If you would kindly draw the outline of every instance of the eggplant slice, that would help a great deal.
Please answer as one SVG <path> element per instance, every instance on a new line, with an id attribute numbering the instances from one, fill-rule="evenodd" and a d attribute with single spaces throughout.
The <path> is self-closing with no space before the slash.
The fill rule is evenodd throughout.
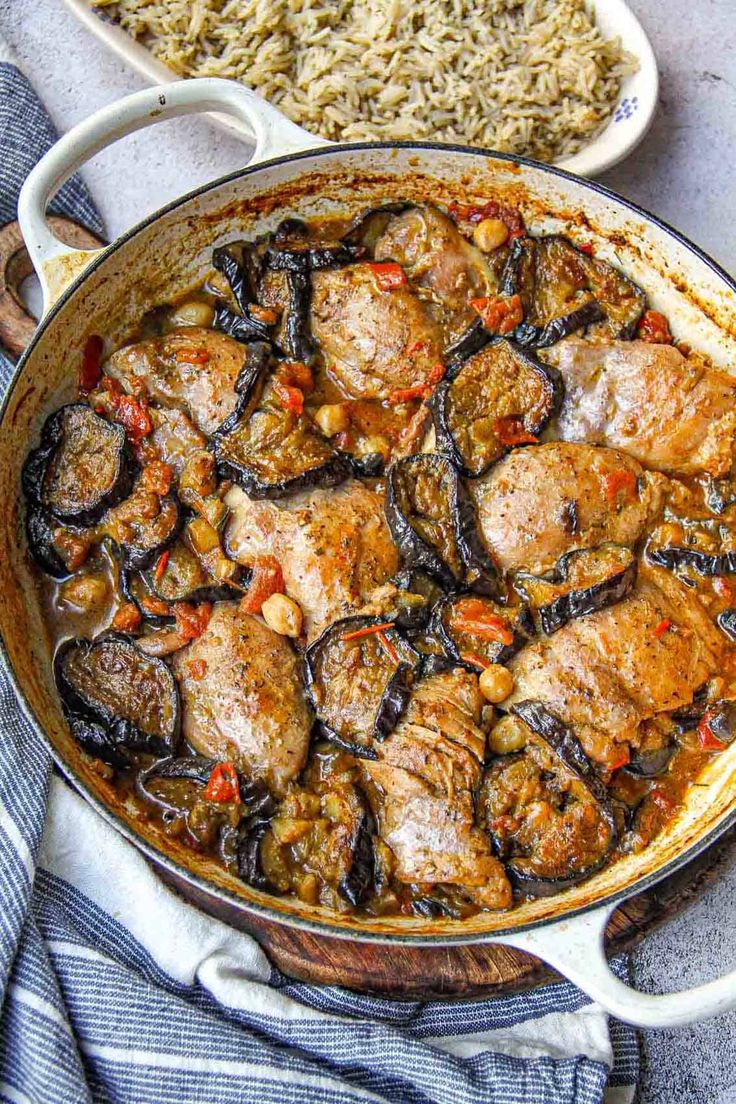
<path id="1" fill-rule="evenodd" d="M 170 547 L 179 535 L 184 521 L 184 516 L 178 497 L 173 492 L 159 498 L 156 511 L 151 510 L 154 496 L 140 487 L 134 489 L 130 497 L 105 515 L 96 530 L 97 539 L 111 538 L 121 550 L 126 568 L 145 569 L 153 565 L 164 551 Z"/>
<path id="2" fill-rule="evenodd" d="M 405 566 L 422 570 L 436 579 L 447 590 L 457 590 L 463 586 L 496 597 L 502 584 L 499 569 L 486 548 L 478 531 L 474 506 L 454 467 L 448 459 L 437 454 L 423 453 L 410 456 L 393 464 L 387 474 L 386 519 Z"/>
<path id="3" fill-rule="evenodd" d="M 132 641 L 120 635 L 113 634 L 95 641 L 74 638 L 62 644 L 54 658 L 54 673 L 57 687 L 70 723 L 81 720 L 103 729 L 113 750 L 119 755 L 130 749 L 160 755 L 170 754 L 177 744 L 180 724 L 180 708 L 178 688 L 171 670 L 160 660 L 145 655 Z M 106 758 L 104 745 L 99 751 L 100 758 Z"/>
<path id="4" fill-rule="evenodd" d="M 524 320 L 515 331 L 515 341 L 524 346 L 546 347 L 576 331 L 598 322 L 603 322 L 601 329 L 612 339 L 633 339 L 646 305 L 645 293 L 614 266 L 583 253 L 562 236 L 552 235 L 543 237 L 522 237 L 514 240 L 501 280 L 502 295 L 520 295 L 524 311 Z"/>
<path id="5" fill-rule="evenodd" d="M 476 477 L 483 474 L 514 445 L 514 433 L 522 443 L 524 437 L 537 437 L 560 408 L 564 392 L 561 376 L 556 369 L 547 366 L 509 340 L 501 339 L 491 342 L 468 359 L 451 378 L 445 379 L 435 390 L 429 403 L 432 410 L 438 451 L 449 458 L 467 476 Z"/>
<path id="6" fill-rule="evenodd" d="M 447 596 L 438 603 L 433 612 L 432 627 L 448 656 L 454 661 L 476 670 L 495 663 L 504 664 L 525 645 L 534 634 L 534 624 L 527 606 L 523 604 L 501 606 L 489 598 L 466 594 Z"/>
<path id="7" fill-rule="evenodd" d="M 534 610 L 541 632 L 549 636 L 575 618 L 585 616 L 621 601 L 633 589 L 637 574 L 637 561 L 631 549 L 613 544 L 604 544 L 595 548 L 574 550 L 562 556 L 553 570 L 542 576 L 521 572 L 516 574 L 514 584 L 516 589 Z"/>
<path id="8" fill-rule="evenodd" d="M 330 487 L 344 481 L 353 472 L 350 458 L 333 447 L 329 440 L 316 431 L 306 415 L 284 407 L 277 398 L 268 370 L 262 363 L 243 380 L 241 399 L 235 417 L 227 419 L 211 440 L 220 476 L 234 480 L 252 498 L 276 499 L 310 487 Z"/>
<path id="9" fill-rule="evenodd" d="M 503 718 L 502 724 L 524 724 L 530 736 L 520 751 L 494 760 L 484 775 L 480 798 L 481 817 L 506 867 L 509 877 L 518 890 L 528 896 L 548 896 L 586 879 L 603 866 L 617 841 L 617 825 L 609 795 L 572 731 L 538 702 L 521 702 L 514 709 L 515 717 Z"/>
<path id="10" fill-rule="evenodd" d="M 104 418 L 85 403 L 74 403 L 62 407 L 47 419 L 42 430 L 40 446 L 29 454 L 22 473 L 23 488 L 28 500 L 61 522 L 89 526 L 99 520 L 107 509 L 119 503 L 130 491 L 133 479 L 133 463 L 127 445 L 123 427 Z"/>
<path id="11" fill-rule="evenodd" d="M 181 541 L 177 541 L 170 549 L 168 559 L 160 570 L 155 567 L 142 573 L 127 573 L 124 588 L 127 597 L 137 605 L 144 619 L 155 625 L 161 626 L 173 623 L 175 619 L 173 609 L 165 613 L 155 607 L 162 602 L 171 607 L 176 603 L 185 602 L 192 605 L 208 602 L 225 601 L 237 596 L 237 586 L 235 589 L 226 582 L 217 582 L 205 569 L 198 557 Z M 248 577 L 248 572 L 240 571 L 233 581 L 244 587 Z"/>
<path id="12" fill-rule="evenodd" d="M 682 568 L 691 568 L 699 575 L 703 577 L 712 577 L 725 575 L 736 574 L 736 552 L 730 552 L 718 554 L 707 553 L 691 547 L 677 546 L 668 546 L 659 548 L 647 550 L 647 559 L 654 564 L 675 572 Z"/>
<path id="13" fill-rule="evenodd" d="M 305 681 L 322 735 L 345 749 L 363 757 L 377 758 L 372 742 L 384 740 L 394 729 L 406 705 L 417 674 L 420 656 L 394 626 L 377 617 L 354 616 L 335 622 L 307 649 L 305 656 Z"/>
<path id="14" fill-rule="evenodd" d="M 26 508 L 26 534 L 29 550 L 34 561 L 45 573 L 56 579 L 61 579 L 70 574 L 69 569 L 54 545 L 54 534 L 57 527 L 53 525 L 48 516 L 37 504 L 29 502 Z"/>

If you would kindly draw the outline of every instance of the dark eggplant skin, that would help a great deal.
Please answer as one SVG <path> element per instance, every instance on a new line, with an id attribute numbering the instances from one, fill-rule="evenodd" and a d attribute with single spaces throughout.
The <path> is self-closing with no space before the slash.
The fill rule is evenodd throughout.
<path id="1" fill-rule="evenodd" d="M 511 712 L 522 720 L 534 733 L 543 738 L 567 768 L 583 782 L 593 798 L 605 809 L 610 806 L 609 794 L 600 777 L 585 753 L 575 733 L 541 702 L 529 700 L 520 702 L 512 707 Z"/>
<path id="2" fill-rule="evenodd" d="M 671 546 L 647 550 L 646 554 L 649 561 L 656 565 L 675 571 L 683 567 L 691 567 L 698 574 L 704 577 L 711 577 L 732 574 L 736 574 L 736 552 L 730 552 L 719 554 L 712 554 L 688 547 L 678 546 Z"/>
<path id="3" fill-rule="evenodd" d="M 609 793 L 572 730 L 538 701 L 523 701 L 512 707 L 512 713 L 521 718 L 533 732 L 544 740 L 564 765 L 582 783 L 598 806 L 605 822 L 610 826 L 610 838 L 607 846 L 598 859 L 584 869 L 562 877 L 545 877 L 532 873 L 511 859 L 506 862 L 507 873 L 513 885 L 522 893 L 537 897 L 551 896 L 564 889 L 586 880 L 604 866 L 618 840 L 618 826 Z"/>
<path id="4" fill-rule="evenodd" d="M 736 609 L 731 608 L 725 610 L 717 615 L 716 622 L 721 631 L 732 641 L 736 641 Z"/>
<path id="5" fill-rule="evenodd" d="M 501 592 L 501 576 L 498 567 L 486 549 L 478 530 L 474 504 L 448 458 L 432 453 L 418 453 L 395 462 L 387 471 L 385 514 L 393 538 L 405 566 L 419 569 L 436 579 L 443 588 L 454 591 L 466 585 L 477 592 L 495 596 Z M 447 488 L 450 517 L 446 519 L 446 526 L 452 533 L 460 563 L 453 565 L 448 563 L 439 550 L 428 543 L 412 525 L 407 512 L 413 508 L 413 496 L 410 482 L 414 474 L 419 475 L 423 469 L 432 469 Z"/>
<path id="6" fill-rule="evenodd" d="M 458 601 L 475 595 L 467 591 L 444 596 L 437 604 L 432 611 L 430 630 L 441 643 L 446 655 L 455 664 L 476 672 L 477 667 L 463 659 L 459 647 L 448 630 L 445 620 L 447 611 Z M 512 630 L 514 639 L 512 644 L 497 643 L 491 663 L 506 664 L 535 634 L 534 624 L 529 607 L 523 604 L 512 610 L 510 607 L 502 607 L 507 619 L 515 621 Z"/>
<path id="7" fill-rule="evenodd" d="M 731 481 L 727 479 L 715 479 L 711 477 L 707 477 L 704 488 L 705 503 L 710 511 L 720 517 L 728 508 L 736 503 L 736 495 Z"/>
<path id="8" fill-rule="evenodd" d="M 181 709 L 177 683 L 171 671 L 163 661 L 144 655 L 131 640 L 120 634 L 110 634 L 93 641 L 78 639 L 67 640 L 56 652 L 53 668 L 56 685 L 67 717 L 74 733 L 74 724 L 79 721 L 91 724 L 94 728 L 103 730 L 116 749 L 140 750 L 156 755 L 169 755 L 176 746 L 179 738 Z M 66 661 L 72 652 L 81 650 L 85 658 L 85 666 L 89 668 L 90 657 L 97 649 L 113 647 L 123 654 L 127 653 L 131 660 L 156 669 L 158 676 L 165 685 L 170 715 L 166 728 L 158 735 L 143 730 L 133 720 L 117 715 L 109 705 L 99 699 L 95 700 L 73 683 L 66 670 Z"/>
<path id="9" fill-rule="evenodd" d="M 216 305 L 213 323 L 214 328 L 221 331 L 235 340 L 247 344 L 257 341 L 269 340 L 270 328 L 265 324 L 247 314 L 238 314 L 222 303 Z"/>
<path id="10" fill-rule="evenodd" d="M 595 299 L 590 299 L 579 307 L 572 310 L 567 314 L 549 321 L 543 327 L 524 320 L 513 333 L 514 340 L 522 347 L 544 348 L 553 344 L 572 333 L 602 319 L 605 314 Z M 513 242 L 500 280 L 500 293 L 505 296 L 520 295 L 523 303 L 525 297 L 524 276 L 524 266 L 528 259 L 529 249 L 536 249 L 537 238 L 517 237 Z"/>
<path id="11" fill-rule="evenodd" d="M 443 352 L 443 359 L 448 366 L 446 379 L 452 379 L 459 372 L 466 360 L 486 346 L 493 339 L 491 334 L 487 331 L 479 318 L 471 324 L 466 332 L 445 348 Z"/>
<path id="12" fill-rule="evenodd" d="M 169 523 L 165 531 L 147 543 L 143 541 L 131 544 L 123 544 L 122 549 L 124 562 L 127 567 L 142 570 L 149 568 L 157 561 L 161 554 L 171 546 L 180 534 L 184 523 L 184 512 L 178 497 L 172 492 L 161 499 L 162 512 L 164 508 L 169 516 Z"/>
<path id="13" fill-rule="evenodd" d="M 127 496 L 132 488 L 135 465 L 128 447 L 123 427 L 102 417 L 87 404 L 77 402 L 63 406 L 48 417 L 42 428 L 40 446 L 29 453 L 22 470 L 22 487 L 27 500 L 61 522 L 84 526 L 90 526 L 96 523 L 108 509 L 116 505 Z M 45 481 L 49 467 L 63 442 L 66 419 L 80 416 L 99 426 L 100 433 L 104 433 L 109 443 L 117 452 L 116 474 L 112 485 L 100 493 L 98 499 L 86 508 L 69 511 L 65 511 L 47 501 Z"/>
<path id="14" fill-rule="evenodd" d="M 399 201 L 372 208 L 358 215 L 352 222 L 343 238 L 346 243 L 363 247 L 372 256 L 376 241 L 383 235 L 391 219 L 416 205 L 407 201 Z"/>
<path id="15" fill-rule="evenodd" d="M 633 752 L 630 762 L 624 768 L 626 772 L 642 777 L 649 778 L 660 776 L 666 770 L 676 749 L 674 742 L 659 748 L 645 751 L 637 750 Z"/>
<path id="16" fill-rule="evenodd" d="M 352 850 L 353 854 L 349 872 L 343 877 L 338 886 L 338 893 L 355 908 L 360 908 L 375 889 L 375 864 L 373 838 L 376 833 L 376 827 L 372 814 L 365 808 L 358 827 Z"/>
<path id="17" fill-rule="evenodd" d="M 123 741 L 119 739 L 118 733 L 108 730 L 103 726 L 78 715 L 69 713 L 65 709 L 65 714 L 73 737 L 83 750 L 92 757 L 99 759 L 115 769 L 124 769 L 130 765 L 130 759 L 129 752 Z"/>
<path id="18" fill-rule="evenodd" d="M 305 689 L 316 716 L 315 733 L 357 756 L 376 760 L 378 754 L 372 747 L 348 739 L 320 716 L 321 707 L 320 694 L 318 690 L 319 677 L 318 666 L 322 652 L 336 640 L 340 639 L 347 633 L 386 623 L 384 618 L 374 616 L 354 615 L 332 623 L 309 646 L 304 655 L 303 672 Z M 408 702 L 420 665 L 420 655 L 393 626 L 384 630 L 390 643 L 407 658 L 401 659 L 390 676 L 382 692 L 373 720 L 371 738 L 379 742 L 385 740 L 395 728 Z"/>
<path id="19" fill-rule="evenodd" d="M 288 244 L 273 243 L 267 246 L 264 255 L 264 265 L 271 269 L 303 274 L 326 269 L 346 266 L 354 262 L 363 252 L 362 248 L 346 241 L 332 243 L 306 243 L 300 248 L 289 248 Z"/>
<path id="20" fill-rule="evenodd" d="M 629 563 L 621 570 L 582 590 L 572 590 L 560 595 L 547 605 L 538 607 L 537 614 L 542 632 L 548 636 L 556 632 L 571 620 L 588 615 L 618 603 L 632 591 L 637 578 L 638 561 L 631 552 Z M 562 556 L 553 570 L 540 578 L 553 584 L 563 584 L 567 581 L 570 567 L 576 557 L 582 554 L 587 554 L 590 550 L 574 550 Z M 515 577 L 515 587 L 528 602 L 533 600 L 525 581 L 535 578 L 520 572 Z"/>
<path id="21" fill-rule="evenodd" d="M 264 872 L 260 852 L 262 840 L 269 829 L 273 818 L 277 810 L 277 804 L 263 783 L 253 780 L 245 782 L 240 778 L 241 797 L 248 811 L 237 828 L 237 843 L 236 850 L 238 875 L 245 883 L 265 892 L 277 895 L 278 891 L 270 882 Z"/>
<path id="22" fill-rule="evenodd" d="M 422 918 L 431 919 L 438 919 L 444 917 L 455 919 L 460 919 L 460 914 L 457 909 L 453 908 L 448 902 L 435 897 L 424 897 L 413 900 L 411 905 L 413 914 Z"/>
<path id="23" fill-rule="evenodd" d="M 45 512 L 36 504 L 28 502 L 26 508 L 25 528 L 29 551 L 36 564 L 48 575 L 56 579 L 62 579 L 70 574 L 69 569 L 55 549 L 53 543 L 54 528 Z"/>
<path id="24" fill-rule="evenodd" d="M 310 318 L 311 294 L 311 281 L 307 272 L 287 269 L 286 280 L 288 295 L 288 304 L 286 308 L 283 341 L 284 351 L 289 359 L 309 364 L 314 360 L 315 348 L 311 335 Z"/>
<path id="25" fill-rule="evenodd" d="M 447 456 L 463 475 L 473 478 L 479 477 L 486 473 L 494 463 L 509 451 L 511 446 L 500 444 L 496 454 L 480 465 L 470 466 L 453 433 L 450 414 L 453 397 L 463 384 L 463 374 L 471 370 L 474 353 L 436 387 L 428 403 L 432 412 L 437 450 L 440 454 Z M 560 410 L 564 396 L 564 385 L 560 373 L 552 366 L 543 364 L 533 354 L 503 337 L 486 341 L 479 351 L 491 348 L 508 351 L 524 370 L 535 375 L 542 382 L 546 400 L 543 408 L 534 418 L 520 411 L 519 416 L 527 432 L 537 436 L 542 432 L 548 423 Z"/>
<path id="26" fill-rule="evenodd" d="M 256 301 L 258 281 L 261 266 L 256 254 L 255 244 L 245 241 L 236 241 L 214 249 L 212 257 L 212 262 L 214 269 L 224 275 L 228 281 L 234 298 L 242 315 L 247 316 L 249 304 Z"/>

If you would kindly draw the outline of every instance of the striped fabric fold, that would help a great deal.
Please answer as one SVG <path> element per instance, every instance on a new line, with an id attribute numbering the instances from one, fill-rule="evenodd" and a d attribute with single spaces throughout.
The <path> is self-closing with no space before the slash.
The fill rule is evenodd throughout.
<path id="1" fill-rule="evenodd" d="M 256 941 L 195 910 L 166 888 L 147 861 L 52 770 L 51 760 L 20 711 L 7 672 L 0 670 L 0 1100 L 13 1104 L 242 1104 L 600 1104 L 630 1104 L 638 1074 L 636 1036 L 630 1028 L 613 1023 L 574 986 L 565 983 L 491 1001 L 431 1003 L 374 998 L 335 988 L 293 982 L 273 970 Z M 55 136 L 49 118 L 27 81 L 10 61 L 0 61 L 0 143 L 0 220 L 13 219 L 21 181 Z M 55 209 L 101 233 L 100 221 L 84 185 L 72 179 L 57 197 Z M 7 385 L 11 365 L 3 362 L 0 383 Z"/>

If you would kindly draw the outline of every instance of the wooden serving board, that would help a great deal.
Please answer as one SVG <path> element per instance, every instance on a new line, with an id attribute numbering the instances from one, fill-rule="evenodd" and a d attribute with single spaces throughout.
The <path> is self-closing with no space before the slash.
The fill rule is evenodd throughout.
<path id="1" fill-rule="evenodd" d="M 273 965 L 290 978 L 311 982 L 338 986 L 376 995 L 413 1000 L 478 999 L 504 995 L 561 980 L 560 975 L 535 956 L 501 945 L 446 947 L 388 946 L 336 939 L 299 931 L 248 914 L 220 899 L 215 906 L 218 918 L 252 934 L 263 947 Z M 609 957 L 631 949 L 655 927 L 678 914 L 704 891 L 736 854 L 736 829 L 731 830 L 705 853 L 663 882 L 625 902 L 612 916 L 608 930 Z M 162 878 L 191 902 L 208 912 L 213 912 L 213 900 L 163 870 L 157 870 Z"/>

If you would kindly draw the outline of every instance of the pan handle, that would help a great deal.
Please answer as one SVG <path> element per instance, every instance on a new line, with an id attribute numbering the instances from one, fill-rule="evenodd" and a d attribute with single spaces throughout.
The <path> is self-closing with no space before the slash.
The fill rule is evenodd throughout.
<path id="1" fill-rule="evenodd" d="M 295 125 L 252 90 L 237 82 L 213 78 L 199 78 L 142 90 L 105 107 L 77 125 L 56 142 L 29 174 L 19 197 L 18 218 L 26 245 L 44 291 L 44 314 L 65 289 L 101 251 L 72 249 L 57 237 L 48 222 L 46 209 L 52 197 L 69 177 L 88 159 L 120 138 L 161 120 L 198 112 L 220 112 L 233 115 L 253 130 L 255 147 L 249 163 L 256 163 L 280 155 L 286 155 L 331 144 Z"/>
<path id="2" fill-rule="evenodd" d="M 618 979 L 610 968 L 605 951 L 605 935 L 608 922 L 615 908 L 614 904 L 533 929 L 498 937 L 494 941 L 532 953 L 556 969 L 616 1018 L 641 1028 L 668 1028 L 682 1026 L 728 1012 L 736 1007 L 736 971 L 699 986 L 673 993 L 659 994 L 642 993 Z"/>

